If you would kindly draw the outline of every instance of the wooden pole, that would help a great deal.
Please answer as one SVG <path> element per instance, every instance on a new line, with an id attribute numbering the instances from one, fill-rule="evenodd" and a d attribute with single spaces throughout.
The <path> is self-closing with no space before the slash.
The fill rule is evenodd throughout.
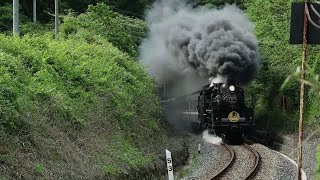
<path id="1" fill-rule="evenodd" d="M 19 35 L 19 0 L 13 0 L 13 35 Z"/>
<path id="2" fill-rule="evenodd" d="M 304 104 L 304 100 L 305 82 L 304 84 L 305 76 L 305 69 L 306 65 L 305 63 L 307 56 L 307 36 L 308 20 L 307 16 L 308 10 L 308 5 L 307 0 L 305 0 L 304 5 L 304 19 L 303 38 L 303 52 L 301 70 L 301 78 L 300 97 L 300 107 L 299 126 L 299 131 L 298 150 L 298 180 L 301 180 L 302 164 L 302 153 L 303 135 L 303 122 Z"/>
<path id="3" fill-rule="evenodd" d="M 59 6 L 58 1 L 60 0 L 55 0 L 55 38 L 57 39 L 58 38 L 59 28 L 59 16 L 58 18 L 59 12 Z"/>
<path id="4" fill-rule="evenodd" d="M 36 1 L 38 0 L 33 0 L 33 22 L 36 22 L 37 20 L 37 9 L 36 11 L 37 2 Z"/>

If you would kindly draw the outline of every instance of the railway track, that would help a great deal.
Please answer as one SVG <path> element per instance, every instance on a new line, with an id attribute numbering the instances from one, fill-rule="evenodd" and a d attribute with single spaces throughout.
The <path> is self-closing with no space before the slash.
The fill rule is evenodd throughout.
<path id="1" fill-rule="evenodd" d="M 229 154 L 229 159 L 225 165 L 219 170 L 210 177 L 209 178 L 207 177 L 206 179 L 216 180 L 217 179 L 224 179 L 228 178 L 228 175 L 234 173 L 238 173 L 236 172 L 232 172 L 232 167 L 237 160 L 237 154 L 235 150 L 233 149 L 236 147 L 232 147 L 226 144 L 221 145 L 224 147 Z M 260 159 L 259 153 L 253 148 L 250 145 L 246 144 L 239 146 L 248 150 L 247 151 L 251 153 L 251 157 L 255 158 L 254 159 L 254 163 L 250 169 L 245 172 L 244 179 L 243 177 L 240 179 L 248 180 L 246 179 L 251 179 L 254 175 L 257 169 Z M 238 167 L 238 168 L 245 169 L 245 168 Z M 247 165 L 249 164 L 244 164 Z"/>

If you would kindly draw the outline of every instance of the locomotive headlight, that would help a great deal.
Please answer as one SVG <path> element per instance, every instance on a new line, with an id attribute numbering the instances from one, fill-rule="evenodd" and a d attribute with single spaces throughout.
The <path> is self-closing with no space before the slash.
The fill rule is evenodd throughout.
<path id="1" fill-rule="evenodd" d="M 229 90 L 232 92 L 236 91 L 235 90 L 235 86 L 231 85 L 230 87 L 229 85 Z"/>

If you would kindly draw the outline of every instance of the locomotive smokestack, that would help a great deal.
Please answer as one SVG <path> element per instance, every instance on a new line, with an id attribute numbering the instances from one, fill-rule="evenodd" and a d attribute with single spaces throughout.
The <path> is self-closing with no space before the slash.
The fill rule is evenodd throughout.
<path id="1" fill-rule="evenodd" d="M 227 5 L 221 9 L 208 9 L 204 7 L 194 8 L 183 1 L 179 0 L 162 0 L 156 2 L 147 14 L 147 21 L 149 25 L 150 31 L 147 38 L 143 42 L 140 48 L 140 54 L 143 64 L 146 65 L 150 73 L 158 82 L 163 83 L 174 78 L 191 74 L 206 79 L 212 78 L 225 79 L 233 79 L 239 84 L 246 84 L 256 77 L 259 67 L 259 58 L 258 43 L 254 33 L 254 26 L 241 10 L 234 5 Z"/>

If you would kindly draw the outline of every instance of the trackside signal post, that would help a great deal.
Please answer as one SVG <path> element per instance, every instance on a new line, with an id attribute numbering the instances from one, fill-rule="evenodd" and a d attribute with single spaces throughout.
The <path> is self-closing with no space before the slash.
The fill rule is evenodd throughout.
<path id="1" fill-rule="evenodd" d="M 303 124 L 304 104 L 304 94 L 305 82 L 304 84 L 305 76 L 305 69 L 306 65 L 305 63 L 307 56 L 307 37 L 308 19 L 307 20 L 308 7 L 307 0 L 305 0 L 304 5 L 304 17 L 303 36 L 303 53 L 301 69 L 301 77 L 300 96 L 300 106 L 299 125 L 299 129 L 298 152 L 298 180 L 301 180 L 302 164 L 302 154 L 303 128 Z"/>
<path id="2" fill-rule="evenodd" d="M 301 74 L 300 79 L 301 83 L 300 90 L 300 102 L 299 125 L 299 133 L 298 138 L 299 136 L 298 147 L 298 180 L 301 180 L 302 164 L 302 155 L 303 133 L 303 126 L 304 104 L 305 78 L 305 72 L 307 56 L 307 50 L 308 44 L 320 44 L 320 35 L 319 37 L 320 29 L 320 25 L 316 23 L 320 18 L 319 12 L 320 10 L 320 2 L 313 3 L 309 3 L 308 0 L 304 0 L 304 3 L 292 3 L 291 23 L 290 42 L 292 44 L 303 44 L 303 48 L 301 70 Z M 309 12 L 309 5 L 311 9 Z"/>

